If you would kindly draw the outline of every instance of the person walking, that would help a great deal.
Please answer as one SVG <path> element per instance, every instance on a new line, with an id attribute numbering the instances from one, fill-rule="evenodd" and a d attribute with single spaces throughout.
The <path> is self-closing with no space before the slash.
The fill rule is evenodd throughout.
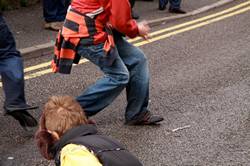
<path id="1" fill-rule="evenodd" d="M 181 0 L 159 0 L 159 10 L 165 10 L 166 8 L 166 4 L 167 6 L 168 2 L 170 3 L 169 12 L 172 13 L 180 14 L 184 14 L 187 13 L 183 10 L 182 10 L 180 6 L 181 6 Z"/>
<path id="2" fill-rule="evenodd" d="M 103 77 L 96 81 L 96 83 L 88 87 L 81 95 L 76 98 L 84 110 L 88 117 L 93 116 L 110 104 L 122 91 L 125 87 L 127 94 L 127 104 L 125 116 L 126 121 L 125 124 L 132 125 L 143 125 L 154 124 L 163 120 L 163 117 L 159 115 L 154 115 L 148 110 L 149 92 L 149 71 L 147 58 L 141 50 L 126 41 L 122 34 L 132 38 L 140 36 L 147 40 L 149 28 L 146 22 L 137 23 L 132 17 L 129 2 L 128 0 L 100 0 L 98 3 L 91 0 L 73 0 L 67 14 L 65 22 L 61 33 L 58 34 L 58 38 L 56 43 L 55 56 L 52 62 L 53 71 L 62 73 L 69 74 L 71 69 L 72 63 L 77 63 L 81 57 L 88 59 L 97 66 L 104 73 Z M 113 39 L 112 30 L 116 30 L 116 32 Z M 121 5 L 123 8 L 121 11 Z"/>
<path id="3" fill-rule="evenodd" d="M 63 22 L 65 18 L 69 4 L 70 4 L 70 0 L 43 0 L 43 13 L 45 21 L 45 23 L 44 28 L 47 29 L 58 31 L 59 30 L 62 28 Z"/>
<path id="4" fill-rule="evenodd" d="M 39 108 L 36 106 L 31 106 L 26 103 L 24 88 L 24 82 L 23 63 L 22 58 L 19 51 L 17 51 L 14 38 L 7 25 L 1 13 L 0 14 L 0 71 L 3 88 L 5 94 L 4 109 L 5 114 L 11 116 L 16 119 L 25 130 L 29 127 L 36 127 L 37 123 L 36 119 L 30 114 L 26 111 L 29 110 Z"/>

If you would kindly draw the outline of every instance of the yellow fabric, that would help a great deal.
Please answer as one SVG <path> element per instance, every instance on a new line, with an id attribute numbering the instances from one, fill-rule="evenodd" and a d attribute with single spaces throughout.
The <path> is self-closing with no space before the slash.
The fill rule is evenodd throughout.
<path id="1" fill-rule="evenodd" d="M 85 147 L 81 145 L 71 144 L 69 144 L 62 148 L 60 159 L 61 163 L 61 166 L 102 166 L 102 165 L 93 153 L 92 153 Z"/>

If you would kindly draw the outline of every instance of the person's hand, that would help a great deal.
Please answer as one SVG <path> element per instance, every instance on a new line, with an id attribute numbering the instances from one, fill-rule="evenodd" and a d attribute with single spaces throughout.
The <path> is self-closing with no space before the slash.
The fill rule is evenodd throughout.
<path id="1" fill-rule="evenodd" d="M 149 34 L 150 28 L 147 22 L 145 21 L 141 21 L 143 22 L 139 22 L 138 25 L 139 36 L 140 36 L 146 40 L 149 39 Z"/>

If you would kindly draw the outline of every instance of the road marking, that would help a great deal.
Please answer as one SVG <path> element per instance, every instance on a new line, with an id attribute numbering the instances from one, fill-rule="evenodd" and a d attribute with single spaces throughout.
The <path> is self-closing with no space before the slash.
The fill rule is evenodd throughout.
<path id="1" fill-rule="evenodd" d="M 52 69 L 51 68 L 49 69 L 43 70 L 30 74 L 26 75 L 24 78 L 25 80 L 37 77 L 50 73 L 52 73 Z M 87 62 L 90 60 L 85 59 L 81 59 L 78 64 L 82 64 Z M 75 63 L 74 65 L 76 65 Z"/>
<path id="2" fill-rule="evenodd" d="M 180 28 L 190 25 L 194 24 L 196 25 L 191 26 L 181 29 L 152 38 L 149 40 L 136 43 L 133 44 L 136 46 L 140 46 L 151 43 L 155 41 L 161 40 L 168 37 L 182 33 L 188 31 L 219 21 L 225 19 L 229 17 L 243 13 L 249 10 L 250 10 L 250 7 L 241 8 L 249 4 L 250 4 L 250 0 L 249 2 L 246 2 L 236 6 L 223 11 L 197 19 L 192 21 L 181 24 L 168 28 L 157 31 L 150 34 L 150 35 L 154 36 L 159 34 Z M 28 74 L 24 77 L 26 79 L 25 80 L 41 76 L 49 73 L 53 73 L 51 69 L 45 69 L 47 70 L 42 70 L 34 73 Z M 47 67 L 52 63 L 50 62 L 46 62 L 41 64 L 33 66 L 28 67 L 24 69 L 24 72 L 28 72 L 39 69 Z M 88 60 L 86 59 L 83 59 L 78 63 L 81 64 L 88 62 Z M 239 10 L 234 12 L 230 12 L 238 9 L 243 8 Z M 2 83 L 0 81 L 0 87 L 2 87 Z M 210 20 L 207 19 L 213 18 L 215 18 Z M 225 13 L 229 13 L 230 14 L 225 14 Z M 216 16 L 220 16 L 221 17 L 216 17 Z M 203 22 L 204 20 L 208 21 Z M 196 24 L 194 23 L 198 23 L 199 24 Z M 201 22 L 202 23 L 200 23 L 197 22 Z"/>
<path id="3" fill-rule="evenodd" d="M 191 26 L 169 33 L 159 36 L 156 37 L 146 41 L 138 42 L 140 43 L 135 43 L 134 45 L 139 47 L 140 46 L 160 40 L 168 37 L 182 33 L 188 31 L 204 26 L 212 23 L 217 22 L 219 21 L 233 16 L 236 15 L 243 13 L 249 10 L 250 10 L 250 6 L 248 7 L 246 7 L 240 10 L 233 12 L 229 14 L 224 15 L 220 17 L 215 18 L 201 23 Z"/>
<path id="4" fill-rule="evenodd" d="M 150 34 L 151 37 L 157 35 L 174 30 L 190 25 L 203 21 L 219 16 L 233 11 L 248 5 L 250 4 L 250 1 L 248 1 L 246 2 L 233 7 L 217 13 L 206 16 L 195 20 L 191 21 L 181 24 L 179 24 L 175 26 L 168 28 L 167 28 L 151 33 Z M 137 37 L 135 39 L 131 39 L 127 40 L 130 42 L 134 42 L 139 40 L 143 40 L 142 39 L 141 37 Z"/>
<path id="5" fill-rule="evenodd" d="M 24 69 L 25 74 L 27 72 L 28 72 L 42 68 L 48 67 L 51 63 L 51 61 L 48 62 L 47 62 L 37 65 L 28 67 Z"/>

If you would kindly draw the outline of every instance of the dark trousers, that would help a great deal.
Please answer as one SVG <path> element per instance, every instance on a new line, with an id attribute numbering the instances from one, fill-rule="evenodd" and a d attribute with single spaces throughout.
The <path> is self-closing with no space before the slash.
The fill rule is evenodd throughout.
<path id="1" fill-rule="evenodd" d="M 132 9 L 134 7 L 135 1 L 136 0 L 129 0 L 131 7 Z"/>
<path id="2" fill-rule="evenodd" d="M 26 103 L 24 91 L 24 79 L 23 66 L 23 62 L 19 52 L 17 51 L 14 38 L 8 27 L 5 22 L 2 16 L 0 14 L 0 72 L 3 85 L 3 89 L 5 94 L 5 99 L 4 106 L 7 107 L 25 107 Z M 10 110 L 4 110 L 8 112 Z"/>
<path id="3" fill-rule="evenodd" d="M 43 10 L 44 18 L 46 22 L 58 22 L 64 21 L 67 11 L 68 7 L 70 3 L 70 0 L 43 0 Z"/>
<path id="4" fill-rule="evenodd" d="M 180 8 L 181 0 L 159 0 L 159 8 L 162 8 L 167 5 L 168 1 L 170 3 L 170 7 L 168 8 L 175 9 L 179 9 Z"/>

